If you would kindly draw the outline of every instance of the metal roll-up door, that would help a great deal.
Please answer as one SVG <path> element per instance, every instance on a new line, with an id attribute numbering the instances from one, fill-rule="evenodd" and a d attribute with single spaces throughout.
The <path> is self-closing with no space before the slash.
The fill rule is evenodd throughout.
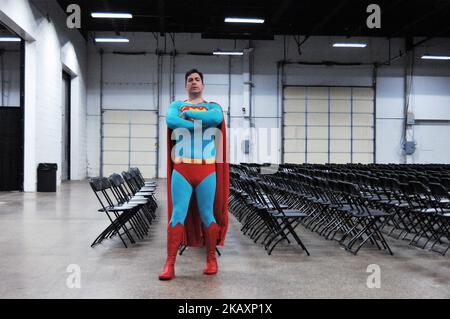
<path id="1" fill-rule="evenodd" d="M 125 110 L 103 110 L 102 163 L 102 170 L 103 176 L 108 176 L 113 173 L 119 173 L 129 168 L 135 166 L 139 167 L 142 173 L 145 178 L 152 178 L 156 177 L 156 172 L 157 160 L 156 156 L 157 138 L 157 111 Z"/>
<path id="2" fill-rule="evenodd" d="M 283 162 L 288 163 L 374 163 L 374 91 L 372 87 L 345 87 L 307 86 L 285 86 L 283 93 Z"/>

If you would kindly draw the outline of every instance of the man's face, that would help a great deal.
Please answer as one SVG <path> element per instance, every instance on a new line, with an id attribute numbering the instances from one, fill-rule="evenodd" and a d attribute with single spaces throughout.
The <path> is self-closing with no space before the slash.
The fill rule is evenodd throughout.
<path id="1" fill-rule="evenodd" d="M 204 86 L 201 78 L 199 74 L 197 73 L 193 73 L 189 75 L 186 82 L 186 89 L 189 94 L 201 94 L 203 90 Z"/>

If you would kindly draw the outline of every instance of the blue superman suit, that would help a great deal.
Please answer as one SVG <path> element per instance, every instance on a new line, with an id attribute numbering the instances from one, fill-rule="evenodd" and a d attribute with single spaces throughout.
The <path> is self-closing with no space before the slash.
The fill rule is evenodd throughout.
<path id="1" fill-rule="evenodd" d="M 216 185 L 216 177 L 214 161 L 215 153 L 216 153 L 214 137 L 209 138 L 204 135 L 206 129 L 220 125 L 223 119 L 222 110 L 218 104 L 207 102 L 197 104 L 193 104 L 181 101 L 174 101 L 169 107 L 166 117 L 166 121 L 169 128 L 174 130 L 172 137 L 175 137 L 176 141 L 174 153 L 175 161 L 174 168 L 172 172 L 171 181 L 172 202 L 173 206 L 172 215 L 170 223 L 173 228 L 178 223 L 184 224 L 186 217 L 191 197 L 194 191 L 197 200 L 198 210 L 203 224 L 207 227 L 213 222 L 215 222 L 213 210 L 214 200 Z"/>

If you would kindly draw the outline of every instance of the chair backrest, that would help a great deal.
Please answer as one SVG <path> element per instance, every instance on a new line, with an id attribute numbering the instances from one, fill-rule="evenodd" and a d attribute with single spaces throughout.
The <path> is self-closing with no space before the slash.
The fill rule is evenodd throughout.
<path id="1" fill-rule="evenodd" d="M 115 173 L 111 175 L 108 179 L 111 185 L 111 189 L 113 193 L 113 194 L 118 202 L 123 203 L 127 201 L 131 196 L 131 195 L 125 186 L 125 183 L 121 175 Z"/>
<path id="2" fill-rule="evenodd" d="M 133 177 L 130 173 L 129 171 L 124 171 L 123 170 L 122 175 L 126 183 L 130 190 L 134 193 L 136 193 L 140 188 L 136 183 Z"/>
<path id="3" fill-rule="evenodd" d="M 428 194 L 428 190 L 426 186 L 422 183 L 418 181 L 410 181 L 407 183 L 413 187 L 415 192 L 419 194 Z"/>
<path id="4" fill-rule="evenodd" d="M 449 191 L 450 191 L 450 178 L 441 178 L 440 181 L 443 186 Z"/>
<path id="5" fill-rule="evenodd" d="M 266 204 L 271 204 L 273 208 L 274 208 L 280 213 L 284 216 L 285 214 L 283 210 L 279 204 L 277 200 L 273 194 L 271 187 L 265 183 L 259 183 L 261 189 L 262 189 L 266 196 L 268 200 L 268 203 Z"/>
<path id="6" fill-rule="evenodd" d="M 119 187 L 121 185 L 123 180 L 119 174 L 113 173 L 115 174 L 110 175 L 109 180 L 113 187 Z"/>
<path id="7" fill-rule="evenodd" d="M 107 190 L 111 188 L 111 185 L 107 177 L 95 177 L 89 179 L 89 183 L 94 192 L 94 193 L 103 209 L 105 209 L 110 206 L 114 205 L 110 197 L 107 192 Z"/>
<path id="8" fill-rule="evenodd" d="M 137 167 L 130 167 L 130 169 L 134 174 L 134 176 L 137 180 L 142 186 L 145 185 L 145 180 L 139 168 Z"/>
<path id="9" fill-rule="evenodd" d="M 104 178 L 100 177 L 92 177 L 94 178 L 89 178 L 89 183 L 94 192 L 98 192 L 102 190 L 103 190 L 103 186 L 102 179 Z"/>
<path id="10" fill-rule="evenodd" d="M 436 183 L 429 183 L 429 186 L 431 194 L 440 196 L 444 198 L 448 198 L 449 196 L 449 195 L 446 189 L 443 185 Z"/>

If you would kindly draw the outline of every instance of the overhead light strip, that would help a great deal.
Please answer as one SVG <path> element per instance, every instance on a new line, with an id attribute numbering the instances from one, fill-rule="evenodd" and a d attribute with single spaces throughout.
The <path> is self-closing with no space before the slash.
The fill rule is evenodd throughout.
<path id="1" fill-rule="evenodd" d="M 17 37 L 0 37 L 0 42 L 20 42 L 21 40 L 21 38 Z"/>
<path id="2" fill-rule="evenodd" d="M 450 56 L 438 55 L 424 55 L 420 58 L 422 59 L 439 60 L 450 60 Z"/>
<path id="3" fill-rule="evenodd" d="M 228 51 L 215 51 L 214 50 L 213 55 L 229 55 L 242 56 L 243 54 L 243 52 L 230 51 L 226 52 Z"/>
<path id="4" fill-rule="evenodd" d="M 93 12 L 92 14 L 91 12 L 91 17 L 96 18 L 107 18 L 126 19 L 130 19 L 133 17 L 132 14 L 128 13 L 121 13 L 103 12 Z"/>
<path id="5" fill-rule="evenodd" d="M 265 20 L 264 19 L 256 18 L 244 18 L 230 17 L 226 17 L 224 21 L 227 23 L 250 23 L 261 24 L 265 22 Z"/>
<path id="6" fill-rule="evenodd" d="M 128 43 L 129 41 L 129 39 L 125 38 L 95 38 L 95 42 L 101 42 L 106 43 L 104 42 L 119 43 Z"/>
<path id="7" fill-rule="evenodd" d="M 365 43 L 335 43 L 334 42 L 333 47 L 344 48 L 363 48 L 367 47 L 367 44 Z"/>

